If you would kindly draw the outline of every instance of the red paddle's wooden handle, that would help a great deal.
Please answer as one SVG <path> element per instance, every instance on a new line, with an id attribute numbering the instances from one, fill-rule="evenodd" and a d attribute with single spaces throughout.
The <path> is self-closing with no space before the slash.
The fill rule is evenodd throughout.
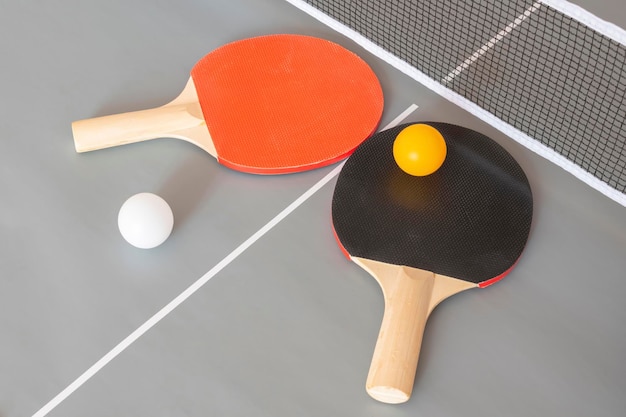
<path id="1" fill-rule="evenodd" d="M 186 140 L 195 144 L 217 158 L 216 151 L 204 121 L 193 82 L 191 78 L 182 93 L 175 100 L 161 107 L 76 121 L 72 123 L 72 128 L 76 152 L 84 152 L 157 138 L 170 137 Z"/>

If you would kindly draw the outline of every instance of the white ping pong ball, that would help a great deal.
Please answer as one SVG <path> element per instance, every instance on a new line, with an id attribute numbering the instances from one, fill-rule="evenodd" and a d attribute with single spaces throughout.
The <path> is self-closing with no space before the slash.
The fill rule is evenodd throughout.
<path id="1" fill-rule="evenodd" d="M 149 249 L 160 245 L 168 238 L 173 228 L 174 219 L 172 210 L 166 201 L 158 195 L 150 193 L 140 193 L 132 196 L 124 202 L 119 211 L 118 218 L 118 227 L 124 239 L 133 246 L 143 249 Z"/>

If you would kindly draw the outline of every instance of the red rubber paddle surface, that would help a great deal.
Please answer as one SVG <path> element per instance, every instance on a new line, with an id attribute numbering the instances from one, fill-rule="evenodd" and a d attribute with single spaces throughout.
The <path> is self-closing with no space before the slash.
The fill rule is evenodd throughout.
<path id="1" fill-rule="evenodd" d="M 273 174 L 302 171 L 333 163 L 348 156 L 364 140 L 374 133 L 381 118 L 383 107 L 383 93 L 375 73 L 359 56 L 336 44 L 319 38 L 297 35 L 269 35 L 233 42 L 213 51 L 198 62 L 191 72 L 204 118 L 216 149 L 219 162 L 235 170 L 263 174 Z"/>

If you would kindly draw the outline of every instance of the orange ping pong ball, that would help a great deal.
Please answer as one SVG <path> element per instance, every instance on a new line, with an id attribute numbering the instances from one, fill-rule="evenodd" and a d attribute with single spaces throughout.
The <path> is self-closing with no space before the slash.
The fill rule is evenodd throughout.
<path id="1" fill-rule="evenodd" d="M 440 168 L 446 157 L 447 151 L 447 147 L 444 139 L 440 132 L 432 126 L 424 124 L 413 124 L 403 129 L 397 136 L 393 145 L 393 152 L 394 158 L 398 166 L 406 173 L 415 176 L 425 176 L 433 173 Z"/>

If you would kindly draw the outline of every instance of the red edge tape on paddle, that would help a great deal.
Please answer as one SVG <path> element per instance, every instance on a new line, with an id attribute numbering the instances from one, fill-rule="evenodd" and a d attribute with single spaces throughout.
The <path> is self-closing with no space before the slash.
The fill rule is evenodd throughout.
<path id="1" fill-rule="evenodd" d="M 489 286 L 501 280 L 513 270 L 519 261 L 519 258 L 512 266 L 501 274 L 495 277 L 477 284 L 480 288 L 484 288 Z"/>
<path id="2" fill-rule="evenodd" d="M 339 247 L 344 255 L 347 259 L 351 260 L 351 256 L 350 255 L 345 248 L 341 243 L 339 239 L 333 224 L 332 228 L 335 239 Z"/>
<path id="3" fill-rule="evenodd" d="M 331 165 L 349 157 L 355 150 L 356 146 L 348 152 L 331 159 L 321 161 L 311 164 L 294 167 L 267 168 L 259 167 L 254 167 L 239 165 L 230 161 L 223 159 L 218 155 L 217 159 L 220 164 L 226 166 L 227 168 L 242 172 L 253 174 L 265 175 L 288 174 L 307 171 L 316 169 Z"/>

